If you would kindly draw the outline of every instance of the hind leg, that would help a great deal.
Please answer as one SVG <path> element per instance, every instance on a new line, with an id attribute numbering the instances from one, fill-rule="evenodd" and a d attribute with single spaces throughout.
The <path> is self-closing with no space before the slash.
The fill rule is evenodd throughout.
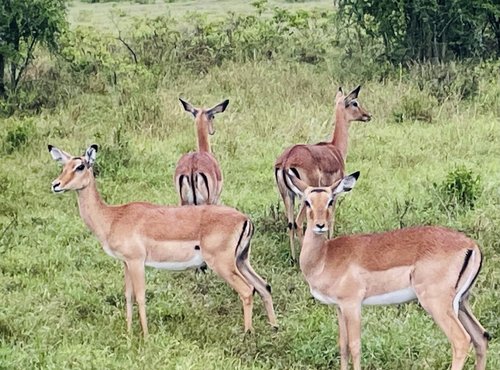
<path id="1" fill-rule="evenodd" d="M 471 338 L 453 310 L 452 300 L 442 299 L 446 297 L 446 293 L 437 294 L 431 297 L 426 297 L 426 294 L 420 294 L 417 290 L 417 296 L 423 308 L 428 312 L 450 341 L 452 346 L 452 355 L 453 353 L 451 370 L 459 370 L 463 369 L 470 346 Z"/>
<path id="2" fill-rule="evenodd" d="M 489 335 L 481 325 L 472 312 L 467 297 L 464 297 L 462 301 L 460 302 L 459 307 L 458 317 L 465 329 L 469 334 L 472 340 L 476 354 L 476 361 L 475 370 L 484 370 L 486 367 L 486 353 L 488 345 L 488 341 Z"/>
<path id="3" fill-rule="evenodd" d="M 217 265 L 212 265 L 214 266 L 210 266 L 213 270 L 216 273 L 226 281 L 239 295 L 243 305 L 244 321 L 244 328 L 245 332 L 253 332 L 252 321 L 253 299 L 253 288 L 243 277 L 235 268 L 231 270 L 227 270 L 222 267 Z"/>
<path id="4" fill-rule="evenodd" d="M 248 258 L 244 263 L 244 268 L 252 275 L 257 279 L 259 283 L 254 285 L 257 292 L 261 297 L 263 301 L 268 318 L 270 325 L 277 329 L 278 327 L 276 316 L 274 310 L 271 292 L 271 286 L 258 275 L 253 269 L 250 264 Z"/>

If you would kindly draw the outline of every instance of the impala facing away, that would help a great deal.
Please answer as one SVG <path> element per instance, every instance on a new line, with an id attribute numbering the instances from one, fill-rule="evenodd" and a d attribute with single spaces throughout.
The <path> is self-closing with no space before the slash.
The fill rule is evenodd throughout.
<path id="1" fill-rule="evenodd" d="M 213 135 L 215 132 L 213 124 L 214 115 L 218 113 L 224 112 L 230 100 L 225 100 L 221 103 L 209 109 L 196 108 L 186 101 L 179 99 L 185 110 L 193 115 L 196 125 L 198 144 L 198 150 L 183 155 L 177 163 L 174 178 L 175 185 L 180 198 L 180 205 L 189 205 L 218 204 L 222 188 L 223 181 L 220 166 L 211 151 L 208 135 Z"/>
<path id="2" fill-rule="evenodd" d="M 52 182 L 52 190 L 56 193 L 72 190 L 77 192 L 80 214 L 88 228 L 95 234 L 107 254 L 123 262 L 125 275 L 126 318 L 128 331 L 131 331 L 133 298 L 138 303 L 142 331 L 145 337 L 148 333 L 145 303 L 145 266 L 178 271 L 193 268 L 198 268 L 205 264 L 226 281 L 239 295 L 243 303 L 244 323 L 245 331 L 252 331 L 252 316 L 253 292 L 255 291 L 262 297 L 270 324 L 277 327 L 269 285 L 253 270 L 249 262 L 250 242 L 254 228 L 249 218 L 235 209 L 223 206 L 196 206 L 174 207 L 162 206 L 144 202 L 135 202 L 122 205 L 110 206 L 104 203 L 97 190 L 93 172 L 93 167 L 97 150 L 97 145 L 90 146 L 83 156 L 74 157 L 49 144 L 49 152 L 55 160 L 63 165 L 62 174 Z"/>
<path id="3" fill-rule="evenodd" d="M 343 236 L 327 241 L 326 236 L 332 205 L 338 195 L 352 189 L 356 182 L 359 172 L 345 177 L 330 187 L 311 187 L 296 177 L 293 171 L 289 171 L 289 180 L 295 191 L 302 195 L 306 207 L 307 225 L 300 256 L 300 267 L 314 297 L 323 303 L 337 305 L 340 338 L 341 370 L 347 370 L 350 352 L 355 370 L 360 370 L 361 326 L 361 305 L 397 304 L 417 299 L 425 310 L 429 313 L 451 342 L 453 351 L 452 370 L 463 369 L 471 341 L 476 351 L 476 370 L 484 370 L 486 363 L 486 350 L 490 337 L 473 314 L 468 303 L 469 292 L 481 268 L 482 256 L 479 248 L 475 242 L 461 233 L 444 227 L 426 226 L 401 229 L 383 233 Z"/>
<path id="4" fill-rule="evenodd" d="M 328 186 L 344 177 L 344 167 L 347 153 L 348 139 L 348 129 L 352 121 L 360 121 L 367 122 L 371 120 L 371 114 L 362 108 L 357 98 L 361 87 L 360 85 L 345 97 L 341 87 L 336 95 L 335 120 L 335 127 L 331 141 L 314 144 L 300 144 L 287 148 L 278 158 L 275 163 L 275 177 L 279 192 L 284 202 L 288 225 L 292 261 L 295 260 L 294 235 L 294 229 L 297 230 L 299 238 L 302 239 L 303 207 L 300 208 L 296 223 L 294 217 L 294 203 L 296 194 L 287 182 L 286 169 L 292 170 L 296 176 L 311 186 Z M 329 219 L 329 231 L 334 226 Z"/>

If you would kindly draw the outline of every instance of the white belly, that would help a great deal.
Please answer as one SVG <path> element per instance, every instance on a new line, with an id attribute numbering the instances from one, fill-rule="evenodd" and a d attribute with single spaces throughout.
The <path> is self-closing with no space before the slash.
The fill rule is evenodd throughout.
<path id="1" fill-rule="evenodd" d="M 336 297 L 331 297 L 324 294 L 318 291 L 311 288 L 311 293 L 315 299 L 316 299 L 322 303 L 327 304 L 337 304 Z"/>
<path id="2" fill-rule="evenodd" d="M 197 251 L 191 259 L 184 261 L 164 261 L 160 262 L 152 261 L 146 261 L 145 264 L 146 266 L 174 271 L 180 271 L 188 269 L 198 268 L 204 264 L 204 261 L 201 252 Z"/>
<path id="3" fill-rule="evenodd" d="M 120 254 L 116 253 L 110 249 L 108 245 L 103 245 L 103 249 L 105 252 L 107 254 L 112 257 L 120 260 L 124 260 L 122 256 Z"/>
<path id="4" fill-rule="evenodd" d="M 382 305 L 397 304 L 407 302 L 413 300 L 417 298 L 414 289 L 410 287 L 403 289 L 399 290 L 378 295 L 368 297 L 363 300 L 362 305 Z"/>
<path id="5" fill-rule="evenodd" d="M 413 300 L 417 298 L 414 290 L 411 287 L 379 295 L 377 295 L 365 298 L 362 302 L 363 305 L 386 305 L 404 303 Z M 311 289 L 311 293 L 313 297 L 322 303 L 327 304 L 338 304 L 336 296 L 328 296 L 316 290 Z"/>

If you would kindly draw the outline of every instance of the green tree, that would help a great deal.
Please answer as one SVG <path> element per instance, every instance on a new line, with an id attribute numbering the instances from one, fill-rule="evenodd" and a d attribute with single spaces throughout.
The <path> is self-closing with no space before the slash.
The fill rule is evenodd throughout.
<path id="1" fill-rule="evenodd" d="M 383 45 L 386 59 L 398 64 L 409 60 L 420 61 L 436 60 L 441 61 L 474 57 L 488 57 L 500 52 L 500 2 L 495 0 L 339 0 L 339 18 L 343 26 L 354 27 L 373 39 L 379 40 Z"/>
<path id="2" fill-rule="evenodd" d="M 39 45 L 44 45 L 53 51 L 57 46 L 58 35 L 65 29 L 67 24 L 65 19 L 66 11 L 66 0 L 1 0 L 0 5 L 0 97 L 4 96 L 9 92 L 15 92 L 23 75 L 33 58 L 35 48 Z"/>

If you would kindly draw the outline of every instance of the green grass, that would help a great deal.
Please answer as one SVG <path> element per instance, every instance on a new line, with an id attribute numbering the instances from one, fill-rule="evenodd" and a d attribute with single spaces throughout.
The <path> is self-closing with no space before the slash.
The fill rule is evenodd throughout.
<path id="1" fill-rule="evenodd" d="M 333 75 L 329 70 L 302 64 L 271 62 L 242 64 L 226 63 L 202 76 L 192 73 L 162 79 L 155 91 L 140 80 L 76 97 L 52 110 L 43 110 L 37 115 L 20 114 L 0 120 L 0 291 L 0 369 L 126 368 L 207 369 L 319 369 L 340 368 L 335 310 L 313 300 L 299 270 L 289 265 L 289 250 L 282 207 L 273 179 L 273 161 L 285 147 L 295 143 L 320 141 L 331 136 L 334 98 L 340 80 L 347 80 L 341 74 Z M 389 230 L 401 225 L 442 224 L 462 230 L 479 242 L 486 259 L 473 291 L 472 304 L 476 316 L 495 338 L 500 334 L 500 132 L 498 124 L 500 81 L 481 81 L 478 95 L 466 102 L 451 98 L 424 109 L 432 115 L 431 122 L 418 120 L 419 114 L 396 116 L 407 108 L 401 97 L 415 96 L 419 100 L 430 91 L 416 94 L 416 82 L 388 79 L 383 82 L 347 81 L 346 90 L 363 82 L 359 100 L 375 116 L 371 123 L 352 123 L 346 170 L 362 172 L 355 190 L 340 201 L 337 217 L 337 232 L 343 234 Z M 77 155 L 92 143 L 100 144 L 98 186 L 106 201 L 112 204 L 141 200 L 165 204 L 178 203 L 172 180 L 175 163 L 181 155 L 195 147 L 193 120 L 177 102 L 180 95 L 196 105 L 212 105 L 229 97 L 228 109 L 216 117 L 212 146 L 225 176 L 222 201 L 249 214 L 256 226 L 251 258 L 253 267 L 271 283 L 280 329 L 275 333 L 268 328 L 262 302 L 256 297 L 253 335 L 244 335 L 241 303 L 235 292 L 211 272 L 201 275 L 147 269 L 147 307 L 150 337 L 146 343 L 142 341 L 136 310 L 132 335 L 126 333 L 122 266 L 107 256 L 80 219 L 74 194 L 53 195 L 49 186 L 60 170 L 46 150 L 49 143 Z M 363 310 L 362 365 L 364 369 L 447 369 L 451 360 L 450 344 L 428 315 L 416 304 L 385 307 L 368 307 Z M 481 190 L 474 209 L 455 212 L 442 208 L 441 199 L 433 184 L 443 184 L 449 173 L 462 166 L 481 176 Z M 490 343 L 488 369 L 500 369 L 500 346 L 497 338 Z M 466 369 L 473 369 L 473 358 L 469 358 Z M 409 210 L 401 216 L 406 201 Z"/>
<path id="2" fill-rule="evenodd" d="M 257 225 L 252 254 L 253 267 L 270 281 L 281 329 L 275 334 L 266 326 L 262 303 L 257 299 L 254 313 L 255 335 L 245 337 L 242 332 L 242 309 L 236 294 L 212 272 L 198 277 L 192 272 L 177 274 L 151 269 L 147 271 L 150 341 L 142 343 L 137 317 L 134 324 L 134 335 L 127 336 L 125 327 L 122 271 L 120 264 L 107 256 L 79 218 L 74 194 L 59 196 L 50 193 L 50 183 L 60 172 L 45 148 L 48 142 L 76 154 L 95 141 L 104 148 L 114 148 L 113 133 L 123 120 L 123 108 L 112 95 L 86 95 L 53 112 L 45 112 L 33 118 L 14 117 L 1 122 L 8 129 L 30 119 L 37 128 L 30 140 L 0 162 L 1 199 L 0 287 L 4 303 L 0 308 L 0 363 L 6 368 L 147 368 L 290 369 L 339 367 L 335 311 L 312 300 L 299 271 L 288 264 L 288 246 L 282 209 L 275 215 L 279 199 L 273 180 L 272 160 L 290 143 L 318 141 L 330 136 L 335 79 L 307 67 L 293 67 L 283 64 L 228 64 L 204 77 L 188 76 L 162 86 L 155 92 L 161 106 L 154 127 L 123 131 L 127 141 L 125 162 L 108 163 L 113 171 L 97 179 L 101 191 L 109 204 L 140 200 L 171 204 L 177 202 L 172 182 L 174 165 L 181 154 L 195 146 L 193 121 L 180 107 L 176 97 L 181 93 L 196 105 L 211 105 L 226 97 L 231 100 L 227 110 L 217 118 L 213 147 L 221 163 L 226 180 L 222 201 L 249 213 Z M 397 227 L 396 201 L 411 200 L 412 206 L 404 219 L 405 224 L 439 223 L 465 230 L 480 242 L 486 259 L 474 291 L 473 307 L 480 321 L 495 335 L 499 328 L 499 262 L 499 172 L 500 138 L 493 115 L 477 109 L 479 102 L 443 105 L 432 124 L 416 122 L 393 123 L 390 113 L 407 86 L 390 83 L 367 83 L 359 97 L 375 118 L 370 124 L 352 123 L 347 170 L 362 170 L 358 186 L 339 206 L 338 229 L 344 233 L 385 230 Z M 363 311 L 363 367 L 371 369 L 445 368 L 452 358 L 447 340 L 423 311 L 414 305 L 368 308 Z M 450 216 L 438 210 L 431 184 L 441 182 L 457 165 L 464 165 L 481 175 L 484 189 L 473 212 Z M 500 367 L 499 347 L 496 340 L 490 344 L 488 369 Z M 103 166 L 114 157 L 107 153 L 96 160 Z"/>
<path id="3" fill-rule="evenodd" d="M 240 14 L 254 13 L 256 8 L 252 5 L 252 1 L 230 0 L 175 0 L 171 2 L 159 0 L 150 4 L 142 4 L 137 2 L 125 1 L 108 2 L 93 4 L 74 0 L 70 5 L 68 12 L 68 20 L 72 26 L 90 26 L 101 30 L 116 31 L 117 26 L 122 28 L 130 24 L 133 17 L 148 17 L 152 18 L 162 15 L 170 15 L 176 18 L 182 17 L 190 13 L 202 11 L 210 17 L 215 18 L 223 16 L 229 12 L 234 12 Z M 322 9 L 329 9 L 333 8 L 332 1 L 328 0 L 313 0 L 301 2 L 291 2 L 284 0 L 270 0 L 267 4 L 271 7 L 279 6 L 280 8 L 309 10 L 317 8 Z"/>

